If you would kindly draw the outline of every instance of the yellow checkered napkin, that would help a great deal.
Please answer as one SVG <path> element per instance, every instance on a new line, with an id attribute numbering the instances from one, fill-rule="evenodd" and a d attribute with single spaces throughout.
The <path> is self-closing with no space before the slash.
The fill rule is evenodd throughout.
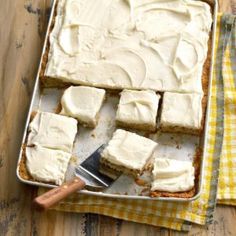
<path id="1" fill-rule="evenodd" d="M 223 79 L 224 87 L 224 134 L 223 147 L 221 159 L 220 164 L 220 169 L 218 191 L 217 197 L 218 203 L 232 205 L 236 205 L 236 16 L 230 15 L 224 15 L 224 24 L 221 24 L 221 33 L 220 38 L 222 41 L 221 47 L 219 50 L 222 54 L 222 58 L 220 62 L 221 74 Z"/>
<path id="2" fill-rule="evenodd" d="M 235 135 L 231 130 L 236 124 L 236 117 L 233 116 L 236 111 L 233 105 L 234 99 L 236 94 L 233 89 L 235 84 L 229 70 L 233 68 L 227 66 L 230 64 L 229 47 L 225 50 L 224 40 L 229 36 L 224 34 L 224 25 L 228 16 L 219 16 L 218 21 L 216 44 L 216 48 L 215 67 L 212 85 L 212 93 L 210 107 L 210 114 L 206 153 L 206 160 L 204 168 L 203 186 L 201 196 L 195 201 L 188 203 L 160 201 L 150 200 L 151 201 L 131 200 L 125 200 L 75 194 L 69 198 L 57 205 L 54 209 L 62 211 L 75 212 L 87 212 L 100 214 L 131 221 L 165 227 L 178 230 L 190 230 L 191 223 L 204 224 L 211 222 L 216 201 L 216 195 L 218 172 L 220 161 L 221 149 L 223 141 L 223 131 L 224 121 L 223 119 L 224 105 L 226 106 L 226 134 L 224 144 L 223 158 L 221 164 L 222 169 L 220 183 L 219 198 L 223 199 L 227 196 L 233 199 L 233 190 L 235 194 L 235 187 L 233 181 L 234 178 L 230 169 L 235 163 L 232 158 L 236 151 L 233 146 L 236 148 L 236 143 L 233 139 L 236 135 L 236 128 Z M 222 69 L 222 55 L 228 54 L 227 60 L 224 60 L 224 70 L 227 70 L 227 90 L 224 101 Z M 42 188 L 39 193 L 42 193 Z"/>

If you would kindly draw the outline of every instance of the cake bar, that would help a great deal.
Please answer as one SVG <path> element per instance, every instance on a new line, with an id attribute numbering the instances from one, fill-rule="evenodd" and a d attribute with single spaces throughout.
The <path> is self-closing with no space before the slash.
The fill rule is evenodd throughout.
<path id="1" fill-rule="evenodd" d="M 159 191 L 170 192 L 174 193 L 177 192 L 185 192 L 191 190 L 194 186 L 194 168 L 191 162 L 171 159 L 165 158 L 155 158 L 154 165 L 154 167 L 152 173 L 153 180 L 151 186 L 151 192 Z"/>
<path id="2" fill-rule="evenodd" d="M 203 95 L 195 93 L 188 93 L 184 94 L 178 93 L 165 92 L 163 98 L 162 106 L 160 123 L 160 127 L 162 131 L 173 132 L 178 132 L 194 134 L 200 134 L 202 127 L 202 116 L 203 118 L 202 101 Z"/>
<path id="3" fill-rule="evenodd" d="M 141 91 L 125 90 L 122 91 L 116 115 L 116 122 L 118 126 L 134 129 L 149 131 L 155 131 L 157 126 L 156 125 L 156 120 L 158 109 L 158 105 L 160 96 L 153 91 Z"/>
<path id="4" fill-rule="evenodd" d="M 126 131 L 121 129 L 117 129 L 114 133 L 112 138 L 109 142 L 107 146 L 101 154 L 100 165 L 100 172 L 108 175 L 111 177 L 106 171 L 108 168 L 110 173 L 112 169 L 115 174 L 120 173 L 124 173 L 136 177 L 141 175 L 146 165 L 153 153 L 153 152 L 157 145 L 157 143 L 149 139 L 136 134 L 131 132 Z"/>
<path id="5" fill-rule="evenodd" d="M 26 159 L 26 166 L 29 173 L 33 179 L 44 182 L 54 183 L 58 185 L 61 185 L 64 180 L 69 161 L 71 157 L 71 154 L 60 150 L 49 149 L 37 145 L 33 147 L 26 147 L 25 151 Z"/>
<path id="6" fill-rule="evenodd" d="M 91 87 L 81 86 L 72 86 L 65 90 L 63 95 L 61 99 L 62 110 L 60 114 L 70 116 L 75 118 L 81 123 L 86 126 L 91 127 L 95 127 L 98 121 L 98 115 L 105 97 L 105 90 Z"/>
<path id="7" fill-rule="evenodd" d="M 77 133 L 77 121 L 73 118 L 46 112 L 38 112 L 31 122 L 29 126 L 29 132 L 27 142 L 27 146 L 38 145 L 42 147 L 61 150 L 67 152 L 72 152 L 73 145 L 76 133 Z"/>

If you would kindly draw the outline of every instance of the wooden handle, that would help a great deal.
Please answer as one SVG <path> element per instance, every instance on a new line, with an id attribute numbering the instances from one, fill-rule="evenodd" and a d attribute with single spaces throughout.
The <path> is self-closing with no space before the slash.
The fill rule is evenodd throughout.
<path id="1" fill-rule="evenodd" d="M 62 185 L 52 189 L 38 197 L 34 199 L 33 204 L 34 202 L 34 206 L 38 209 L 42 209 L 45 210 L 49 208 L 68 196 L 73 193 L 84 188 L 85 184 L 85 182 L 79 178 L 77 177 L 75 177 L 75 178 L 68 182 Z"/>

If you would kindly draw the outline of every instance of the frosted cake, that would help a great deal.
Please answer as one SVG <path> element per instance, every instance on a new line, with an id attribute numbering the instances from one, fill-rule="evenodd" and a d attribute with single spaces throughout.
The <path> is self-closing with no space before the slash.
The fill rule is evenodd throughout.
<path id="1" fill-rule="evenodd" d="M 184 192 L 191 190 L 194 186 L 194 168 L 191 162 L 171 159 L 165 158 L 155 158 L 154 165 L 152 173 L 152 176 L 153 180 L 151 186 L 151 194 L 155 194 L 155 193 L 164 191 L 165 192 L 169 192 L 173 193 Z"/>
<path id="2" fill-rule="evenodd" d="M 202 99 L 204 97 L 200 94 L 187 93 L 185 94 L 165 92 L 163 97 L 160 124 L 162 131 L 179 132 L 194 134 L 199 134 L 202 129 L 202 119 L 203 115 L 202 104 Z"/>
<path id="3" fill-rule="evenodd" d="M 114 132 L 112 139 L 109 142 L 107 146 L 101 154 L 100 163 L 100 172 L 111 177 L 114 176 L 108 173 L 112 172 L 115 174 L 118 173 L 125 173 L 132 176 L 137 177 L 142 174 L 145 167 L 152 155 L 157 145 L 157 143 L 147 138 L 141 136 L 134 133 L 130 132 L 120 129 L 119 129 Z"/>
<path id="4" fill-rule="evenodd" d="M 98 121 L 98 116 L 104 100 L 105 98 L 105 90 L 103 89 L 99 89 L 91 87 L 81 86 L 72 86 L 65 90 L 61 100 L 62 110 L 60 114 L 70 116 L 75 118 L 81 123 L 86 126 L 93 127 L 95 127 Z"/>
<path id="5" fill-rule="evenodd" d="M 73 118 L 46 112 L 38 112 L 31 122 L 29 126 L 29 131 L 27 143 L 27 146 L 39 145 L 46 148 L 54 149 L 58 149 L 67 152 L 72 152 L 73 145 L 76 133 L 77 133 L 77 121 Z"/>
<path id="6" fill-rule="evenodd" d="M 160 96 L 153 91 L 139 91 L 129 90 L 125 90 L 121 92 L 120 99 L 116 116 L 116 123 L 120 126 L 130 128 L 143 130 L 148 131 L 156 131 L 156 121 Z"/>
<path id="7" fill-rule="evenodd" d="M 151 1 L 143 0 L 129 1 L 119 0 L 60 0 L 58 4 L 54 27 L 50 35 L 50 48 L 45 72 L 44 74 L 49 82 L 55 78 L 63 82 L 115 89 L 152 89 L 158 91 L 191 92 L 203 93 L 201 80 L 203 65 L 207 55 L 207 44 L 212 21 L 210 6 L 202 1 L 182 0 Z"/>
<path id="8" fill-rule="evenodd" d="M 71 158 L 71 154 L 60 150 L 57 150 L 45 148 L 39 146 L 36 146 L 32 147 L 26 147 L 25 153 L 26 157 L 26 166 L 29 173 L 33 179 L 44 182 L 48 182 L 60 185 L 63 183 L 70 158 Z"/>

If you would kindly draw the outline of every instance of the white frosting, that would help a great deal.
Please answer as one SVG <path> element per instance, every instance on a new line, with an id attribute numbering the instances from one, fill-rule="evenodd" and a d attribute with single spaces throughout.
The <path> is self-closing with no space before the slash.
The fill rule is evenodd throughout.
<path id="1" fill-rule="evenodd" d="M 36 147 L 27 147 L 26 150 L 26 163 L 27 169 L 32 177 L 37 180 L 46 182 L 50 182 L 54 183 L 58 185 L 61 185 L 64 180 L 65 175 L 69 161 L 72 155 L 68 153 L 60 150 L 54 150 L 45 148 L 38 146 L 34 146 Z"/>
<path id="2" fill-rule="evenodd" d="M 159 191 L 176 192 L 180 192 L 187 191 L 193 188 L 194 184 L 194 168 L 191 162 L 160 158 L 155 158 L 154 167 L 153 172 L 152 170 L 153 180 L 151 190 L 154 191 L 158 190 Z"/>
<path id="3" fill-rule="evenodd" d="M 119 121 L 130 124 L 146 124 L 155 127 L 156 125 L 156 118 L 158 109 L 158 105 L 160 97 L 161 96 L 157 94 L 153 91 L 139 91 L 125 90 L 121 92 L 121 95 L 120 99 L 116 116 L 116 120 Z"/>
<path id="4" fill-rule="evenodd" d="M 73 118 L 63 116 L 51 113 L 43 112 L 38 112 L 29 126 L 29 133 L 28 138 L 27 145 L 39 145 L 43 147 L 62 150 L 66 152 L 72 152 L 73 144 L 77 130 L 77 121 Z"/>
<path id="5" fill-rule="evenodd" d="M 109 141 L 108 145 L 101 154 L 103 159 L 111 163 L 116 165 L 125 167 L 129 169 L 142 170 L 148 160 L 151 156 L 154 150 L 157 145 L 157 143 L 147 138 L 138 135 L 134 133 L 119 129 L 117 129 L 113 135 L 112 139 Z"/>
<path id="6" fill-rule="evenodd" d="M 194 129 L 198 129 L 201 127 L 202 115 L 202 100 L 203 96 L 200 94 L 185 94 L 165 92 L 164 94 L 162 107 L 161 120 L 161 126 L 165 127 L 166 126 L 173 126 L 184 127 Z"/>
<path id="7" fill-rule="evenodd" d="M 207 53 L 207 46 L 212 20 L 209 6 L 205 2 L 188 0 L 169 0 L 163 1 L 155 0 L 60 0 L 58 6 L 54 29 L 50 35 L 50 50 L 45 74 L 50 77 L 60 78 L 64 81 L 81 84 L 109 88 L 150 89 L 158 91 L 202 92 L 201 79 L 202 69 Z"/>
<path id="8" fill-rule="evenodd" d="M 105 97 L 105 91 L 106 90 L 89 87 L 82 86 L 78 86 L 76 87 L 72 86 L 65 90 L 61 100 L 62 109 L 61 114 L 73 117 L 78 119 L 79 121 L 90 125 L 95 126 L 97 122 L 97 117 L 98 113 L 101 108 L 103 101 Z"/>

